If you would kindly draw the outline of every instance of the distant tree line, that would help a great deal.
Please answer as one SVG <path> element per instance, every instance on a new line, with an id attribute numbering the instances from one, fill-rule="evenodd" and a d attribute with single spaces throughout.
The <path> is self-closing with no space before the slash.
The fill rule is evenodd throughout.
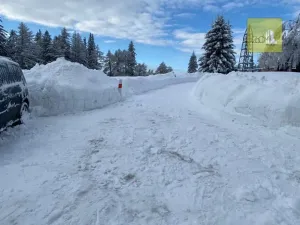
<path id="1" fill-rule="evenodd" d="M 8 57 L 20 64 L 22 69 L 30 69 L 37 64 L 45 64 L 53 62 L 58 58 L 63 57 L 68 61 L 80 63 L 90 69 L 102 70 L 109 76 L 145 76 L 153 74 L 163 74 L 174 70 L 163 62 L 162 62 L 155 71 L 148 69 L 146 63 L 137 63 L 136 58 L 135 46 L 131 40 L 127 50 L 122 50 L 118 49 L 113 53 L 109 50 L 105 56 L 98 46 L 95 42 L 94 36 L 91 32 L 87 39 L 76 32 L 71 35 L 66 28 L 62 29 L 60 34 L 52 38 L 47 29 L 43 34 L 40 29 L 35 35 L 25 23 L 21 22 L 16 30 L 12 30 L 8 33 L 3 27 L 1 17 L 0 19 L 0 55 Z"/>
<path id="2" fill-rule="evenodd" d="M 95 44 L 94 35 L 90 33 L 88 41 L 79 34 L 80 33 L 74 32 L 71 37 L 66 28 L 62 28 L 60 35 L 52 37 L 47 30 L 43 33 L 39 30 L 35 35 L 30 30 L 27 25 L 21 22 L 19 25 L 17 30 L 11 30 L 8 35 L 5 35 L 5 31 L 2 26 L 0 29 L 1 36 L 0 46 L 0 55 L 9 57 L 20 65 L 22 69 L 31 69 L 36 64 L 46 64 L 55 61 L 58 57 L 63 57 L 67 60 L 79 63 L 91 69 L 102 69 L 102 63 L 103 53 L 99 50 L 99 46 Z"/>
<path id="3" fill-rule="evenodd" d="M 285 31 L 282 35 L 283 42 L 282 47 L 282 52 L 266 52 L 261 54 L 258 60 L 259 66 L 262 69 L 266 71 L 272 70 L 279 71 L 291 71 L 300 72 L 300 44 L 299 40 L 300 32 L 300 21 L 299 19 L 292 25 L 288 23 L 283 24 L 283 30 Z M 287 27 L 285 26 L 289 26 L 289 30 Z"/>
<path id="4" fill-rule="evenodd" d="M 119 50 L 121 49 L 116 50 L 113 55 L 109 50 L 105 57 L 104 62 L 104 73 L 105 73 L 109 76 L 118 76 L 122 75 L 131 76 L 143 76 L 159 74 L 164 74 L 173 71 L 173 69 L 169 66 L 168 66 L 163 62 L 159 65 L 157 69 L 154 71 L 150 69 L 147 69 L 147 65 L 144 63 L 137 63 L 136 61 L 136 57 L 135 48 L 133 42 L 131 41 L 128 47 L 128 50 Z"/>

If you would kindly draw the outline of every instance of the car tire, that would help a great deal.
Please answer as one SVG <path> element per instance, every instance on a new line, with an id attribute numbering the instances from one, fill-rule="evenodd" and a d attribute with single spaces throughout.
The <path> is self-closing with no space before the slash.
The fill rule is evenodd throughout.
<path id="1" fill-rule="evenodd" d="M 19 119 L 21 124 L 24 124 L 25 122 L 25 116 L 26 118 L 29 114 L 29 106 L 27 102 L 23 102 L 20 109 Z"/>

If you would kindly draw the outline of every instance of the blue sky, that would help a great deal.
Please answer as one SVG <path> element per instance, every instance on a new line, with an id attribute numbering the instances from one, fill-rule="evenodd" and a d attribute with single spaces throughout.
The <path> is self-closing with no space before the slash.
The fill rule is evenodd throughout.
<path id="1" fill-rule="evenodd" d="M 105 53 L 109 50 L 114 51 L 119 48 L 126 49 L 130 40 L 134 41 L 136 48 L 138 62 L 145 63 L 154 69 L 163 61 L 177 70 L 186 70 L 189 58 L 193 50 L 200 56 L 205 34 L 209 29 L 212 22 L 218 14 L 222 14 L 233 26 L 235 46 L 238 58 L 244 30 L 249 17 L 280 17 L 284 20 L 294 19 L 299 12 L 300 0 L 267 0 L 263 1 L 257 0 L 232 1 L 224 0 L 102 0 L 80 0 L 64 1 L 52 0 L 51 2 L 34 0 L 1 0 L 0 16 L 3 20 L 3 24 L 6 30 L 16 29 L 20 21 L 25 22 L 34 33 L 39 29 L 43 31 L 48 30 L 52 36 L 57 35 L 63 25 L 71 31 L 81 32 L 83 36 L 87 36 L 90 31 L 96 35 L 96 41 L 99 45 L 101 50 Z"/>

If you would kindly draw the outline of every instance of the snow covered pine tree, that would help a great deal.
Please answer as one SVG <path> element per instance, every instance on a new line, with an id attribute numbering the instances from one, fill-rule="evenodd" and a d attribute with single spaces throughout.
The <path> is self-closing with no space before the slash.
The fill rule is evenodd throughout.
<path id="1" fill-rule="evenodd" d="M 5 48 L 7 52 L 7 56 L 11 58 L 13 61 L 17 61 L 17 48 L 18 36 L 15 30 L 11 30 L 9 34 L 9 36 L 6 42 Z"/>
<path id="2" fill-rule="evenodd" d="M 155 72 L 155 74 L 164 74 L 168 73 L 168 69 L 165 63 L 163 61 L 158 67 Z"/>
<path id="3" fill-rule="evenodd" d="M 300 48 L 299 44 L 300 34 L 300 21 L 298 18 L 294 24 L 290 25 L 287 23 L 282 25 L 284 30 L 282 37 L 283 39 L 283 47 L 282 52 L 265 52 L 261 54 L 258 61 L 259 63 L 259 67 L 267 71 L 273 70 L 282 71 L 289 71 L 300 72 Z"/>
<path id="4" fill-rule="evenodd" d="M 20 66 L 23 69 L 29 69 L 33 67 L 36 63 L 38 61 L 35 49 L 35 44 L 33 39 L 33 35 L 28 26 L 21 22 L 18 27 L 18 31 L 16 47 L 16 61 Z"/>
<path id="5" fill-rule="evenodd" d="M 5 48 L 6 39 L 6 35 L 7 33 L 4 29 L 2 23 L 1 25 L 2 21 L 0 17 L 0 56 L 7 56 L 7 52 Z"/>
<path id="6" fill-rule="evenodd" d="M 190 58 L 189 64 L 188 67 L 188 73 L 193 73 L 197 72 L 198 67 L 197 58 L 195 54 L 195 52 L 193 52 L 191 57 Z"/>
<path id="7" fill-rule="evenodd" d="M 46 30 L 42 38 L 42 59 L 44 64 L 46 64 L 52 62 L 56 60 L 55 53 L 52 42 L 52 39 L 48 31 Z"/>
<path id="8" fill-rule="evenodd" d="M 136 64 L 137 66 L 136 57 L 135 48 L 133 42 L 131 41 L 128 48 L 127 66 L 127 69 L 126 74 L 130 76 L 134 76 L 135 74 L 134 75 Z"/>
<path id="9" fill-rule="evenodd" d="M 205 37 L 205 42 L 202 48 L 205 51 L 203 55 L 199 60 L 199 64 L 200 68 L 199 71 L 203 72 L 214 73 L 221 73 L 226 74 L 234 70 L 235 62 L 236 62 L 234 48 L 232 31 L 231 30 L 231 25 L 225 21 L 223 16 L 218 16 L 212 26 L 212 30 L 208 31 Z"/>

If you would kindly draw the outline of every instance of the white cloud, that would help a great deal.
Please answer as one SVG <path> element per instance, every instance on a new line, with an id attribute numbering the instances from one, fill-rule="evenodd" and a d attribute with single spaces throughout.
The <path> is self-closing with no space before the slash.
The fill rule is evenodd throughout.
<path id="1" fill-rule="evenodd" d="M 174 38 L 178 40 L 178 44 L 177 44 L 176 48 L 184 52 L 191 53 L 192 53 L 194 50 L 196 54 L 201 54 L 202 52 L 202 45 L 204 44 L 205 38 L 205 33 L 201 33 L 189 32 L 185 30 L 176 30 L 173 32 Z"/>
<path id="2" fill-rule="evenodd" d="M 291 17 L 295 17 L 291 19 L 296 19 L 298 16 L 300 12 L 299 7 L 300 9 L 300 0 L 282 0 L 278 2 L 283 5 L 281 6 L 288 8 L 290 8 L 292 11 L 292 13 L 288 13 L 287 16 Z"/>
<path id="3" fill-rule="evenodd" d="M 91 32 L 103 36 L 118 38 L 130 39 L 144 43 L 161 45 L 167 43 L 165 36 L 164 26 L 167 20 L 164 16 L 158 14 L 160 7 L 157 0 L 152 1 L 146 0 L 128 0 L 124 1 L 114 0 L 98 0 L 78 1 L 80 0 L 66 1 L 53 0 L 51 1 L 29 0 L 1 0 L 0 14 L 4 15 L 11 19 L 20 20 L 27 22 L 33 22 L 49 26 L 54 26 L 59 27 L 63 26 L 80 31 Z"/>
<path id="4" fill-rule="evenodd" d="M 243 35 L 236 35 L 238 36 L 234 36 L 233 40 L 235 45 L 241 45 L 243 41 Z"/>
<path id="5" fill-rule="evenodd" d="M 245 32 L 245 28 L 233 28 L 232 30 L 233 34 L 237 34 L 236 35 L 240 34 L 244 34 Z"/>
<path id="6" fill-rule="evenodd" d="M 117 41 L 115 40 L 104 40 L 104 43 L 115 43 Z"/>
<path id="7" fill-rule="evenodd" d="M 185 18 L 192 18 L 197 15 L 194 13 L 179 13 L 174 15 L 176 16 L 174 17 Z"/>
<path id="8" fill-rule="evenodd" d="M 72 30 L 87 32 L 91 32 L 100 36 L 134 40 L 136 42 L 155 45 L 166 45 L 174 43 L 170 39 L 167 31 L 171 24 L 168 23 L 172 17 L 169 9 L 175 7 L 180 7 L 188 3 L 192 5 L 201 2 L 201 0 L 174 0 L 170 1 L 166 0 L 128 0 L 124 1 L 116 0 L 90 0 L 82 1 L 78 0 L 68 1 L 64 1 L 54 0 L 50 1 L 30 0 L 1 0 L 0 14 L 4 15 L 10 19 L 18 20 L 26 22 L 32 22 L 48 26 L 57 27 L 66 27 Z M 183 13 L 177 16 L 191 16 L 193 14 Z"/>
<path id="9" fill-rule="evenodd" d="M 198 56 L 200 56 L 203 52 L 202 47 L 205 41 L 205 34 L 207 33 L 189 31 L 187 30 L 175 30 L 173 34 L 175 39 L 179 40 L 175 48 L 183 52 L 191 54 L 194 50 L 196 54 Z M 233 40 L 235 47 L 234 51 L 236 52 L 236 58 L 238 61 L 238 59 L 240 55 L 240 50 L 242 45 L 243 37 L 245 30 L 246 29 L 237 28 L 233 30 Z"/>
<path id="10" fill-rule="evenodd" d="M 137 42 L 155 45 L 171 45 L 176 43 L 170 39 L 171 32 L 169 31 L 172 19 L 177 16 L 170 13 L 175 9 L 180 9 L 181 13 L 176 17 L 189 17 L 194 15 L 184 10 L 190 8 L 196 8 L 208 11 L 219 12 L 224 9 L 229 10 L 238 7 L 246 7 L 251 4 L 267 2 L 272 3 L 271 0 L 262 1 L 260 0 L 249 0 L 242 2 L 235 0 L 137 0 L 128 0 L 124 1 L 118 0 L 68 0 L 64 1 L 58 0 L 53 0 L 49 1 L 43 0 L 0 0 L 1 4 L 0 13 L 1 14 L 11 19 L 42 24 L 47 26 L 60 27 L 64 26 L 73 30 L 85 32 L 92 32 L 98 35 L 115 38 L 128 39 Z M 193 38 L 186 41 L 182 40 L 182 45 L 191 48 L 196 47 Z M 291 6 L 299 6 L 299 1 L 291 0 Z M 284 2 L 286 0 L 279 0 Z"/>
<path id="11" fill-rule="evenodd" d="M 222 9 L 229 10 L 242 7 L 244 6 L 244 4 L 240 2 L 230 2 L 226 3 L 226 4 L 222 6 Z"/>
<path id="12" fill-rule="evenodd" d="M 202 8 L 206 11 L 208 11 L 219 12 L 221 9 L 220 8 L 216 6 L 211 4 L 208 4 L 206 5 Z"/>

